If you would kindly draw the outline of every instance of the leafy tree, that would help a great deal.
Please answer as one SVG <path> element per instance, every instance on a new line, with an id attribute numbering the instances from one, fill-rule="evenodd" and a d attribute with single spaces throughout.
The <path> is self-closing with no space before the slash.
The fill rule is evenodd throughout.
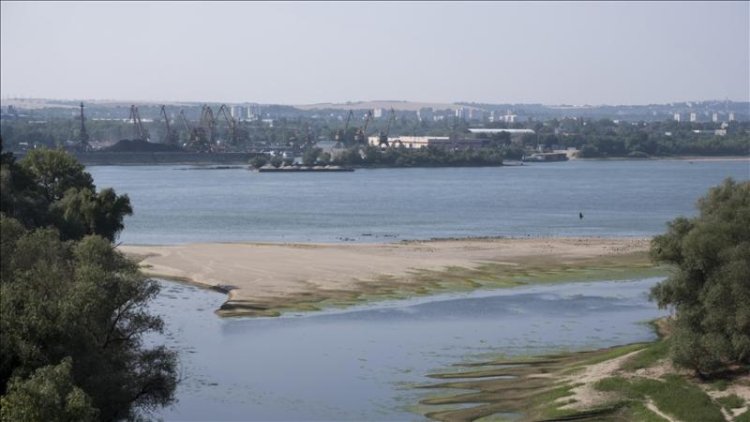
<path id="1" fill-rule="evenodd" d="M 673 323 L 673 338 L 672 355 L 675 363 L 693 369 L 702 377 L 732 364 L 750 365 L 750 182 L 738 183 L 728 178 L 720 186 L 713 188 L 698 202 L 699 216 L 691 219 L 678 218 L 669 223 L 667 232 L 652 240 L 651 255 L 658 262 L 673 264 L 676 270 L 670 277 L 653 288 L 652 297 L 656 299 L 660 307 L 673 306 L 677 312 Z"/>
<path id="2" fill-rule="evenodd" d="M 8 393 L 0 399 L 0 418 L 4 421 L 15 421 L 38 422 L 57 421 L 84 422 L 97 420 L 98 412 L 92 405 L 90 397 L 81 389 L 74 384 L 72 377 L 72 364 L 70 358 L 64 358 L 60 364 L 45 366 L 38 369 L 27 379 L 13 378 L 10 382 Z"/>
<path id="3" fill-rule="evenodd" d="M 322 153 L 322 148 L 311 148 L 304 152 L 302 157 L 302 161 L 305 166 L 313 166 L 317 163 L 318 158 Z"/>
<path id="4" fill-rule="evenodd" d="M 250 164 L 253 167 L 257 169 L 262 167 L 268 163 L 268 159 L 266 156 L 260 155 L 251 159 Z"/>
<path id="5" fill-rule="evenodd" d="M 160 291 L 156 283 L 145 279 L 134 264 L 114 249 L 109 241 L 99 236 L 88 236 L 77 242 L 63 242 L 54 228 L 26 231 L 17 221 L 1 216 L 2 244 L 0 291 L 0 328 L 2 332 L 0 370 L 0 381 L 4 387 L 12 376 L 27 377 L 40 367 L 56 364 L 66 357 L 73 358 L 73 380 L 91 399 L 103 419 L 128 418 L 136 408 L 149 408 L 170 403 L 175 385 L 175 355 L 162 347 L 144 350 L 141 338 L 146 332 L 161 331 L 163 323 L 159 318 L 148 314 L 144 306 Z"/>
<path id="6" fill-rule="evenodd" d="M 84 171 L 84 166 L 77 161 L 72 155 L 59 151 L 44 149 L 32 150 L 21 160 L 20 164 L 37 184 L 45 198 L 50 202 L 61 199 L 69 188 L 83 189 L 82 188 L 94 189 L 93 179 L 90 174 Z"/>
<path id="7" fill-rule="evenodd" d="M 273 156 L 270 160 L 270 163 L 273 167 L 278 168 L 283 164 L 283 160 L 281 156 L 275 155 L 277 156 Z"/>
<path id="8" fill-rule="evenodd" d="M 145 278 L 134 264 L 117 251 L 111 243 L 122 227 L 123 216 L 132 212 L 127 196 L 117 196 L 111 188 L 96 192 L 90 175 L 68 155 L 59 151 L 43 151 L 18 164 L 10 154 L 2 154 L 0 208 L 0 389 L 3 420 L 117 420 L 137 417 L 140 411 L 171 403 L 176 384 L 176 354 L 163 347 L 146 348 L 141 341 L 145 333 L 162 331 L 163 321 L 147 312 L 146 305 L 159 291 L 158 284 Z"/>
<path id="9" fill-rule="evenodd" d="M 92 178 L 75 158 L 66 152 L 58 150 L 39 149 L 31 152 L 17 164 L 11 154 L 3 154 L 0 169 L 0 182 L 3 194 L 0 203 L 0 211 L 21 221 L 27 228 L 42 227 L 53 224 L 58 228 L 63 239 L 79 239 L 86 235 L 98 234 L 112 241 L 124 227 L 123 220 L 126 215 L 131 215 L 133 211 L 127 195 L 118 196 L 112 189 L 105 189 L 97 193 Z"/>

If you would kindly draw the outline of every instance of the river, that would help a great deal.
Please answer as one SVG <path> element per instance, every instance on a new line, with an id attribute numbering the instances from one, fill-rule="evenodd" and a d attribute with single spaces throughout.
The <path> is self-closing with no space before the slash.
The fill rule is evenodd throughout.
<path id="1" fill-rule="evenodd" d="M 191 286 L 163 281 L 163 291 L 150 307 L 166 321 L 166 334 L 147 338 L 149 343 L 165 343 L 180 351 L 181 382 L 177 391 L 178 403 L 154 414 L 167 420 L 413 420 L 421 417 L 412 410 L 425 391 L 410 387 L 428 382 L 424 375 L 463 361 L 476 361 L 500 354 L 507 356 L 590 349 L 653 339 L 655 335 L 644 322 L 664 314 L 647 298 L 648 289 L 659 279 L 573 283 L 432 296 L 271 318 L 219 318 L 212 313 L 225 299 L 225 295 Z M 128 244 L 172 244 L 192 242 L 268 241 L 277 242 L 377 242 L 446 237 L 489 236 L 651 236 L 664 231 L 666 222 L 680 215 L 696 215 L 695 201 L 727 176 L 743 181 L 750 178 L 748 161 L 648 161 L 579 161 L 496 168 L 396 169 L 358 170 L 353 173 L 291 174 L 253 173 L 244 168 L 217 169 L 179 166 L 113 166 L 88 168 L 100 188 L 110 186 L 130 196 L 135 210 L 119 240 Z"/>
<path id="2" fill-rule="evenodd" d="M 164 291 L 152 305 L 152 310 L 165 318 L 168 335 L 156 338 L 181 352 L 181 376 L 176 405 L 156 414 L 166 420 L 414 420 L 420 418 L 410 410 L 427 392 L 409 387 L 430 382 L 424 375 L 436 371 L 445 371 L 449 365 L 467 360 L 476 361 L 498 356 L 535 355 L 563 350 L 585 350 L 653 339 L 655 335 L 645 322 L 664 314 L 647 299 L 648 289 L 658 280 L 652 278 L 635 281 L 609 281 L 538 286 L 435 296 L 363 305 L 343 310 L 333 310 L 271 318 L 218 318 L 212 312 L 226 298 L 216 292 L 164 281 Z"/>
<path id="3" fill-rule="evenodd" d="M 269 241 L 274 242 L 375 242 L 442 237 L 503 236 L 650 236 L 664 231 L 666 222 L 680 215 L 695 215 L 695 200 L 729 175 L 740 181 L 750 178 L 750 163 L 746 161 L 687 161 L 683 160 L 599 161 L 575 160 L 567 162 L 484 168 L 394 169 L 358 170 L 352 173 L 256 173 L 243 168 L 218 169 L 178 166 L 101 166 L 88 168 L 99 187 L 111 187 L 130 196 L 136 214 L 126 219 L 120 241 L 129 244 L 169 244 L 195 242 Z"/>

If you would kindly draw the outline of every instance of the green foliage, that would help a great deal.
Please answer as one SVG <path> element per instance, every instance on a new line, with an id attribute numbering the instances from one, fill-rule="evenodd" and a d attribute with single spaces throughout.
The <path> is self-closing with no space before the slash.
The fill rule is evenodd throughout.
<path id="1" fill-rule="evenodd" d="M 127 195 L 118 196 L 112 189 L 104 189 L 97 193 L 91 177 L 77 161 L 70 154 L 57 150 L 40 149 L 32 151 L 17 164 L 11 154 L 3 154 L 0 171 L 3 195 L 0 204 L 0 210 L 8 216 L 18 219 L 28 228 L 42 227 L 52 225 L 58 228 L 63 239 L 79 239 L 86 235 L 97 234 L 113 241 L 123 228 L 123 218 L 133 212 Z"/>
<path id="2" fill-rule="evenodd" d="M 730 394 L 730 395 L 717 398 L 716 400 L 724 407 L 727 409 L 736 409 L 744 407 L 746 402 L 743 398 L 735 394 Z"/>
<path id="3" fill-rule="evenodd" d="M 282 157 L 278 156 L 274 156 L 270 159 L 270 163 L 273 167 L 278 168 L 283 164 L 283 161 Z"/>
<path id="4" fill-rule="evenodd" d="M 266 156 L 260 155 L 251 159 L 250 164 L 253 167 L 257 169 L 262 167 L 268 163 L 268 159 Z"/>
<path id="5" fill-rule="evenodd" d="M 96 193 L 90 175 L 68 155 L 59 151 L 42 151 L 17 164 L 9 154 L 2 155 L 2 208 L 0 214 L 0 387 L 3 420 L 92 420 L 98 416 L 102 421 L 137 418 L 138 412 L 171 403 L 176 383 L 176 355 L 163 347 L 145 348 L 141 340 L 145 333 L 162 331 L 162 320 L 148 313 L 145 306 L 159 291 L 158 285 L 141 274 L 136 265 L 117 251 L 110 243 L 122 228 L 123 215 L 133 213 L 127 196 L 118 196 L 109 188 Z"/>
<path id="6" fill-rule="evenodd" d="M 303 153 L 302 160 L 303 165 L 308 166 L 314 166 L 317 162 L 319 157 L 322 153 L 322 149 L 318 148 L 310 148 Z"/>
<path id="7" fill-rule="evenodd" d="M 175 384 L 175 355 L 162 347 L 144 349 L 140 340 L 144 333 L 162 330 L 162 320 L 146 313 L 145 304 L 158 293 L 158 285 L 142 276 L 135 265 L 115 250 L 107 240 L 98 236 L 88 236 L 77 242 L 62 242 L 56 229 L 39 229 L 28 232 L 18 230 L 20 224 L 2 216 L 1 221 L 3 249 L 12 251 L 2 256 L 2 278 L 0 284 L 0 328 L 2 332 L 0 370 L 0 381 L 4 387 L 12 376 L 28 378 L 37 368 L 56 364 L 66 357 L 73 357 L 73 379 L 88 394 L 104 419 L 128 417 L 133 407 L 150 408 L 171 402 Z"/>
<path id="8" fill-rule="evenodd" d="M 7 394 L 0 398 L 0 420 L 7 421 L 42 422 L 57 421 L 84 422 L 97 420 L 98 412 L 92 405 L 90 397 L 81 389 L 74 384 L 71 372 L 72 368 L 71 358 L 64 358 L 60 364 L 45 366 L 38 369 L 27 379 L 13 378 L 10 382 Z"/>
<path id="9" fill-rule="evenodd" d="M 504 155 L 500 150 L 488 149 L 449 151 L 437 147 L 417 148 L 394 147 L 382 149 L 378 147 L 368 146 L 361 153 L 356 149 L 343 154 L 334 160 L 334 164 L 351 165 L 402 167 L 438 167 L 453 166 L 457 167 L 466 166 L 498 166 L 503 164 Z"/>
<path id="10" fill-rule="evenodd" d="M 631 372 L 639 369 L 649 367 L 658 361 L 668 357 L 671 341 L 670 339 L 662 339 L 651 344 L 643 350 L 623 363 L 622 368 L 623 369 Z"/>
<path id="11" fill-rule="evenodd" d="M 652 289 L 652 297 L 658 301 L 660 307 L 673 306 L 677 313 L 673 324 L 672 355 L 675 363 L 695 370 L 703 376 L 733 363 L 750 364 L 750 261 L 750 182 L 738 183 L 728 178 L 723 184 L 710 190 L 697 204 L 701 214 L 694 219 L 679 218 L 669 223 L 667 232 L 652 241 L 651 253 L 654 260 L 675 265 L 675 274 Z"/>
<path id="12" fill-rule="evenodd" d="M 94 189 L 93 178 L 84 170 L 84 166 L 77 161 L 72 155 L 58 151 L 46 149 L 32 150 L 21 160 L 20 164 L 36 183 L 43 196 L 50 202 L 61 199 L 69 189 Z"/>

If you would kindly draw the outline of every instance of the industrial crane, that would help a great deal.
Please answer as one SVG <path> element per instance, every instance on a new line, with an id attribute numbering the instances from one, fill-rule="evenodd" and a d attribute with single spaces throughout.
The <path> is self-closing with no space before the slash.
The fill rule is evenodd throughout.
<path id="1" fill-rule="evenodd" d="M 366 135 L 368 125 L 372 118 L 373 114 L 371 110 L 368 110 L 363 127 L 360 128 L 355 136 L 355 143 L 360 144 L 367 144 L 367 140 Z"/>
<path id="2" fill-rule="evenodd" d="M 208 142 L 205 129 L 202 127 L 192 127 L 185 115 L 184 110 L 180 110 L 180 117 L 186 130 L 189 135 L 189 139 L 186 145 L 188 149 L 199 152 L 210 152 L 210 145 Z"/>
<path id="3" fill-rule="evenodd" d="M 218 110 L 217 114 L 222 114 L 226 121 L 230 131 L 230 140 L 231 144 L 236 145 L 237 143 L 237 130 L 236 126 L 237 126 L 236 122 L 229 112 L 226 105 L 222 104 Z"/>
<path id="4" fill-rule="evenodd" d="M 335 136 L 336 146 L 337 147 L 341 147 L 342 143 L 344 142 L 351 118 L 353 115 L 353 111 L 350 110 L 347 116 L 345 125 L 343 131 L 338 131 Z"/>
<path id="5" fill-rule="evenodd" d="M 135 138 L 141 140 L 149 141 L 149 136 L 148 132 L 143 125 L 138 109 L 135 105 L 131 105 L 130 111 L 130 115 L 129 119 L 133 122 L 134 126 L 134 130 Z"/>
<path id="6" fill-rule="evenodd" d="M 166 135 L 163 141 L 164 144 L 171 145 L 177 145 L 177 133 L 172 131 L 172 128 L 170 127 L 169 118 L 166 111 L 165 105 L 161 105 L 160 110 L 162 116 L 164 120 L 166 127 Z"/>
<path id="7" fill-rule="evenodd" d="M 204 152 L 214 152 L 215 148 L 215 125 L 216 121 L 212 110 L 209 105 L 204 105 L 201 112 L 200 123 L 200 128 L 207 132 L 208 135 L 206 148 L 201 148 L 207 150 Z"/>
<path id="8" fill-rule="evenodd" d="M 390 111 L 390 116 L 388 121 L 387 126 L 385 131 L 380 133 L 379 138 L 379 146 L 384 146 L 388 147 L 389 145 L 388 137 L 390 130 L 392 124 L 395 119 L 395 112 L 393 108 L 391 108 Z"/>

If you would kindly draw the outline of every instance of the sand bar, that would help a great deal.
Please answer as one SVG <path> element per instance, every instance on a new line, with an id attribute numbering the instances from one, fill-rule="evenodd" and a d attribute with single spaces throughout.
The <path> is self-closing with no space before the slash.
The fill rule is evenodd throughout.
<path id="1" fill-rule="evenodd" d="M 364 295 L 389 295 L 396 290 L 424 293 L 457 269 L 466 271 L 465 278 L 483 276 L 472 269 L 484 268 L 484 276 L 501 274 L 505 268 L 515 271 L 525 268 L 553 268 L 615 261 L 619 258 L 638 256 L 639 262 L 647 262 L 646 253 L 649 246 L 649 238 L 549 238 L 484 239 L 417 241 L 381 244 L 296 244 L 252 243 L 201 243 L 165 246 L 147 245 L 123 245 L 118 249 L 140 261 L 145 274 L 190 282 L 229 291 L 229 297 L 218 313 L 225 315 L 277 315 L 281 309 L 302 309 L 324 300 L 353 301 Z"/>

